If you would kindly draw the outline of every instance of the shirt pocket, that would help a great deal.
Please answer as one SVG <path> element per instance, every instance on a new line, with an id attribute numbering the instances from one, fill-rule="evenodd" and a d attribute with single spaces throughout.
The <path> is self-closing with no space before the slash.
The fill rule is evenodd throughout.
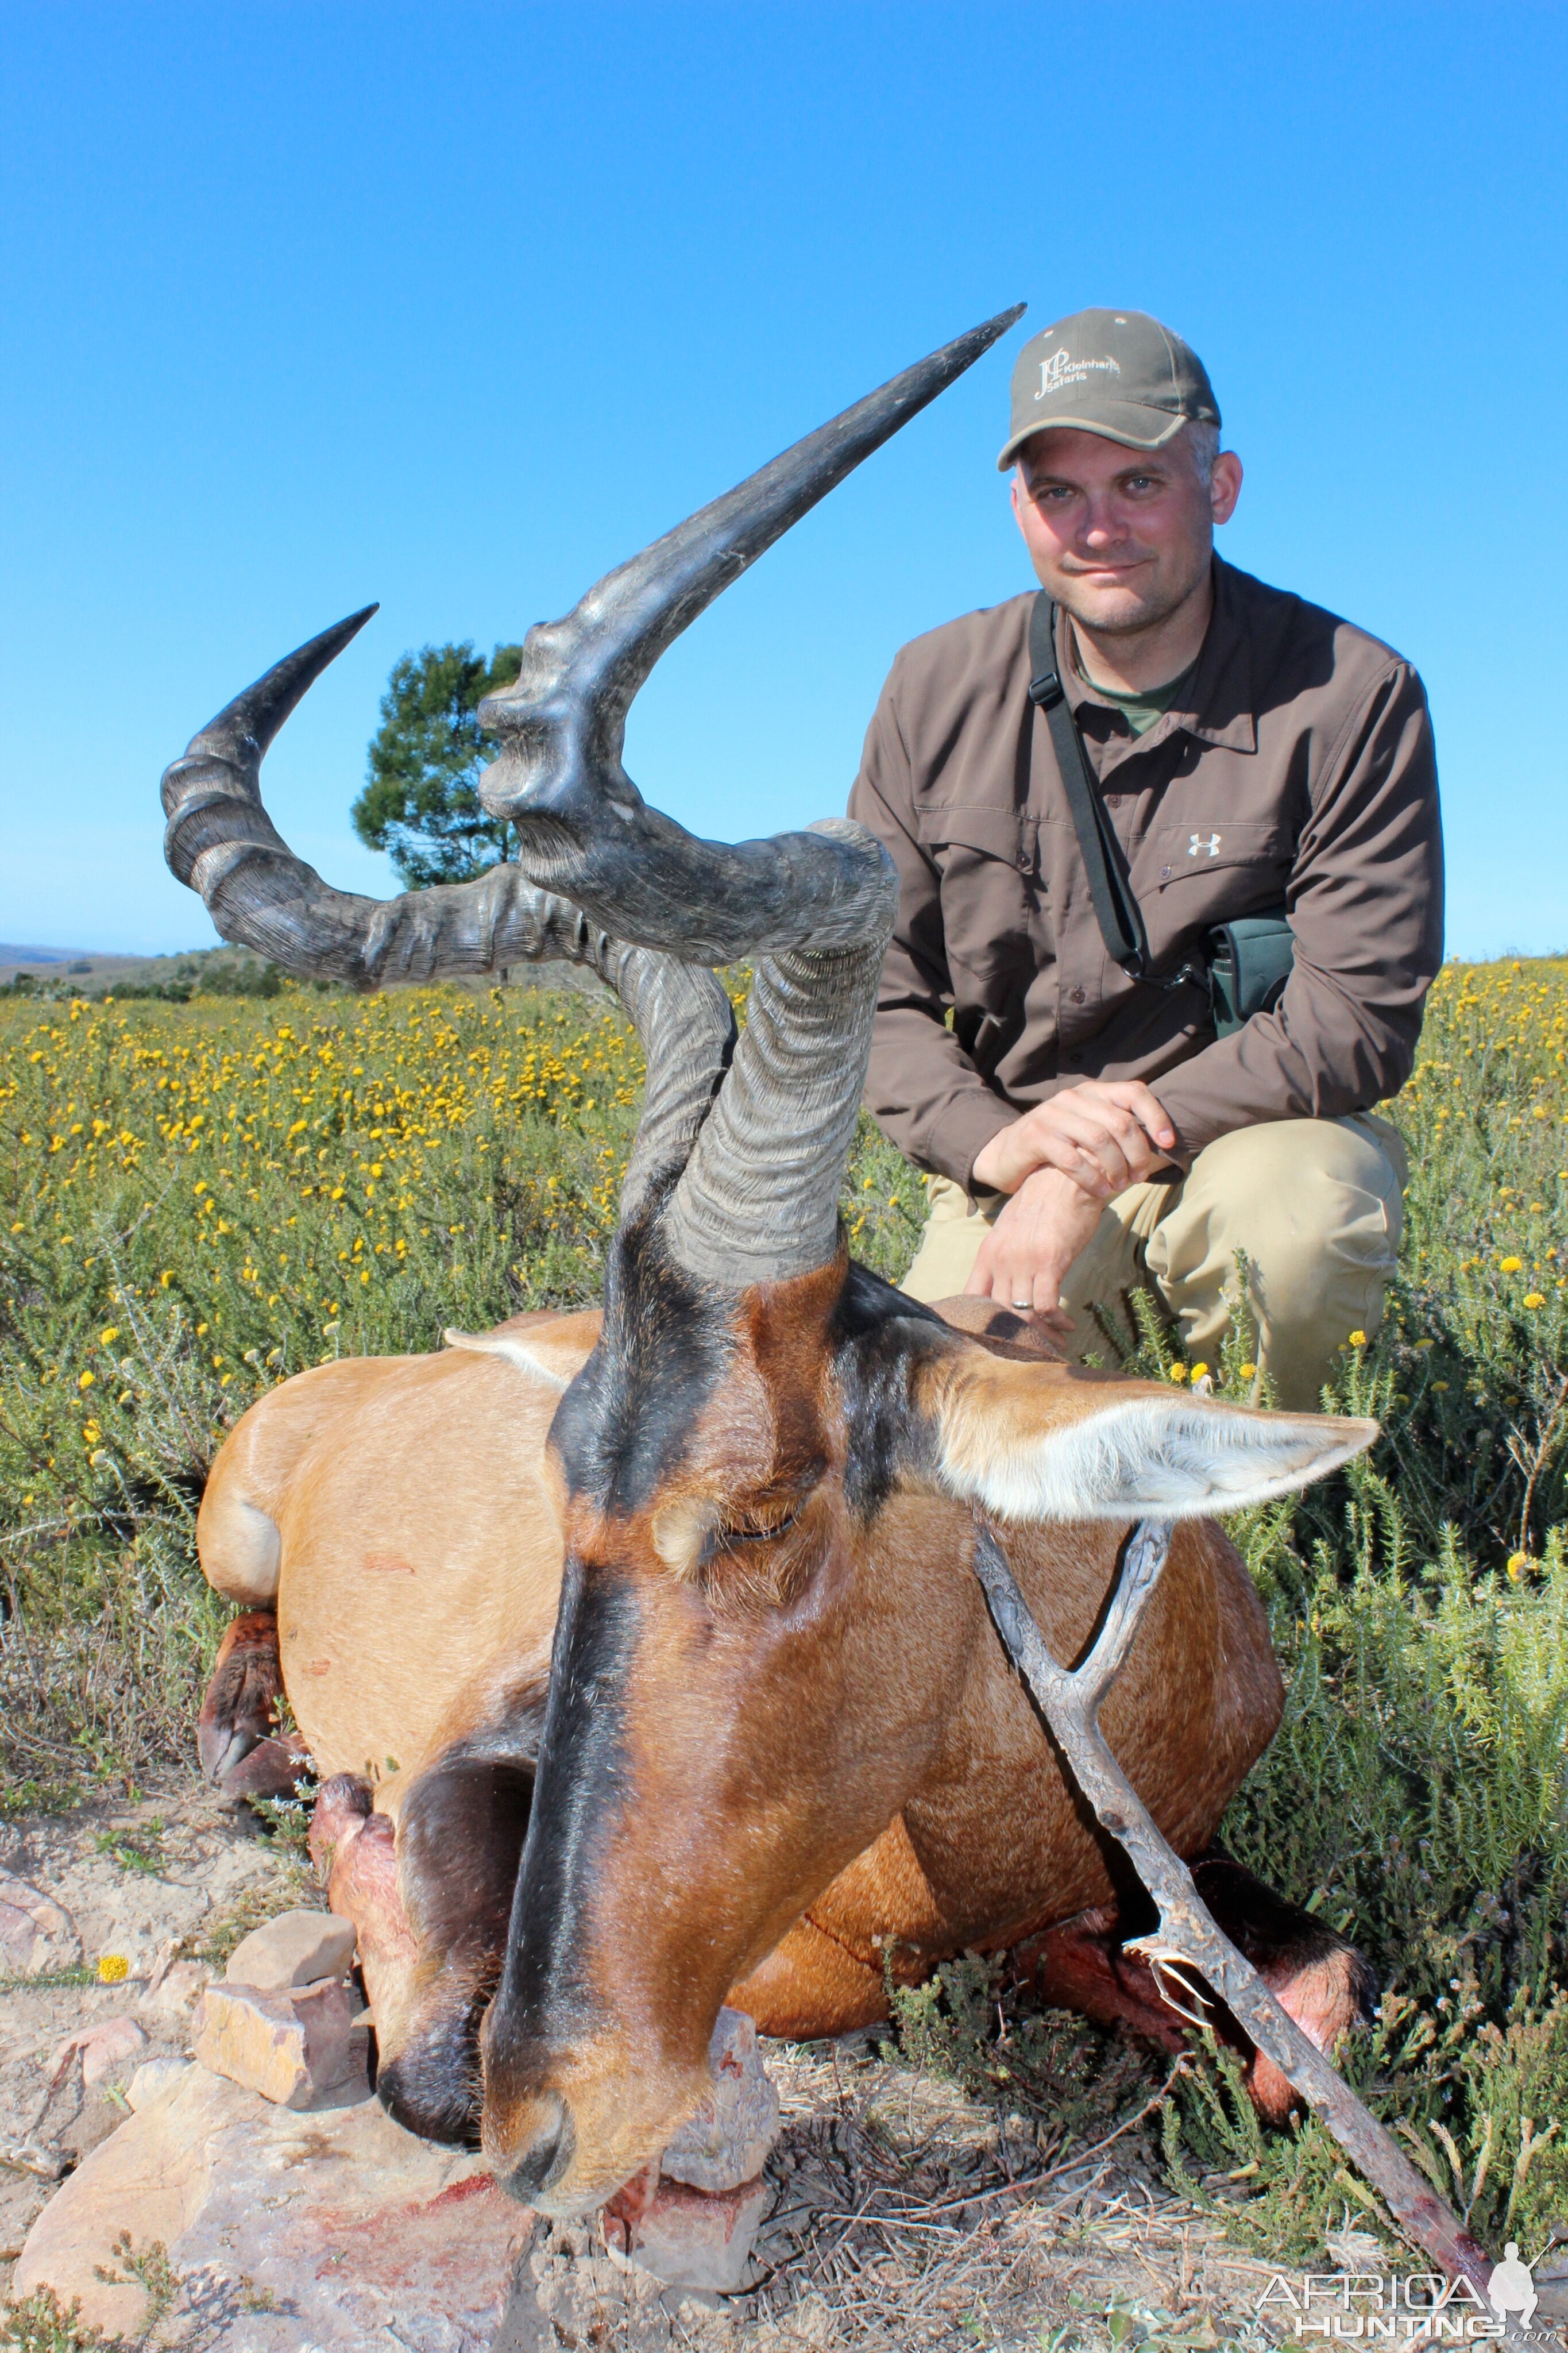
<path id="1" fill-rule="evenodd" d="M 1014 988 L 1026 989 L 1038 955 L 1034 934 L 1039 922 L 1029 886 L 1035 865 L 1037 822 L 1016 810 L 976 804 L 920 808 L 916 818 L 917 838 L 937 869 L 945 947 L 958 997 L 975 993 L 987 1004 Z M 964 991 L 963 977 L 978 985 L 977 990 Z"/>
<path id="2" fill-rule="evenodd" d="M 1151 831 L 1141 847 L 1134 878 L 1155 950 L 1218 923 L 1279 908 L 1285 899 L 1294 860 L 1295 842 L 1289 829 L 1278 819 L 1231 819 L 1223 817 L 1200 826 L 1162 827 Z"/>

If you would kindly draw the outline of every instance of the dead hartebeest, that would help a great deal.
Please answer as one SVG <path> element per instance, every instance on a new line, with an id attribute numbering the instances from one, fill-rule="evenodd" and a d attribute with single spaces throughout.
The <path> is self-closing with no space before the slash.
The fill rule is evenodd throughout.
<path id="1" fill-rule="evenodd" d="M 970 1574 L 977 1512 L 1004 1532 L 1013 1568 L 1057 1657 L 1078 1657 L 1102 1611 L 1130 1520 L 1150 1512 L 1184 1523 L 1105 1716 L 1116 1754 L 1224 1922 L 1314 2040 L 1328 2043 L 1365 2002 L 1369 1973 L 1344 1944 L 1208 1849 L 1226 1803 L 1278 1724 L 1282 1692 L 1254 1587 L 1209 1514 L 1286 1493 L 1364 1446 L 1371 1423 L 1247 1410 L 1055 1363 L 1016 1319 L 959 1303 L 944 1320 L 850 1261 L 837 1209 L 896 889 L 885 852 L 847 821 L 733 847 L 698 841 L 644 803 L 620 763 L 626 710 L 662 649 L 771 541 L 994 341 L 1008 313 L 903 374 L 599 584 L 565 621 L 530 632 L 518 682 L 481 713 L 504 745 L 482 795 L 518 828 L 520 864 L 384 904 L 335 892 L 289 852 L 261 807 L 259 762 L 278 726 L 366 614 L 307 644 L 222 712 L 164 777 L 170 863 L 202 893 L 220 932 L 300 972 L 368 986 L 568 956 L 614 987 L 645 1045 L 648 1082 L 599 1313 L 521 1317 L 435 1356 L 332 1364 L 289 1380 L 247 1413 L 213 1469 L 198 1531 L 207 1577 L 252 1614 L 236 1621 L 203 1712 L 202 1755 L 215 1778 L 243 1789 L 289 1759 L 268 1736 L 280 1676 L 308 1750 L 330 1783 L 319 1816 L 335 1854 L 332 1899 L 357 1917 L 389 2108 L 425 2134 L 481 2139 L 498 2176 L 549 2212 L 587 2211 L 636 2174 L 701 2096 L 710 2030 L 727 1998 L 774 2033 L 823 2034 L 883 2015 L 885 1971 L 910 1981 L 962 1947 L 1012 1949 L 1046 1997 L 1173 2041 L 1181 2027 L 1121 1939 L 1147 1923 L 1137 1894 L 1040 1732 Z M 710 967 L 755 959 L 744 1032 Z M 1288 2089 L 1255 2062 L 1256 2095 L 1278 2112 Z"/>

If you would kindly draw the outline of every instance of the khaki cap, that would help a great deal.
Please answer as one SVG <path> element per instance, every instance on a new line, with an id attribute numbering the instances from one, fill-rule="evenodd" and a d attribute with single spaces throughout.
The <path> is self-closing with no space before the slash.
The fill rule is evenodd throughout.
<path id="1" fill-rule="evenodd" d="M 1145 312 L 1093 308 L 1062 320 L 1027 341 L 1019 353 L 1012 377 L 1010 433 L 998 459 L 998 470 L 1007 471 L 1023 442 L 1041 431 L 1062 426 L 1092 433 L 1131 448 L 1152 450 L 1165 444 L 1187 420 L 1220 425 L 1220 416 L 1206 372 L 1192 347 Z"/>

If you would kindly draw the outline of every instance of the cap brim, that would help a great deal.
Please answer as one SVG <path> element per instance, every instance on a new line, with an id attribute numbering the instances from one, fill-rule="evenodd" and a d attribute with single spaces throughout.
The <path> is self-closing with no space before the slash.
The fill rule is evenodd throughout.
<path id="1" fill-rule="evenodd" d="M 1069 429 L 1086 432 L 1131 448 L 1151 451 L 1164 446 L 1188 419 L 1184 416 L 1130 403 L 1117 404 L 1096 417 L 1054 414 L 1011 436 L 999 455 L 996 470 L 1006 472 L 1022 446 L 1039 435 L 1058 429 Z"/>

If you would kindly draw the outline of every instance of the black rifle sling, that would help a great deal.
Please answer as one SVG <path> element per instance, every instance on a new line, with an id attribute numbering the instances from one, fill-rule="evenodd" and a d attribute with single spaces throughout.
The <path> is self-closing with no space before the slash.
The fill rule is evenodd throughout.
<path id="1" fill-rule="evenodd" d="M 1072 818 L 1100 930 L 1110 955 L 1136 981 L 1149 976 L 1149 944 L 1142 914 L 1131 885 L 1123 852 L 1088 765 L 1081 740 L 1058 670 L 1056 656 L 1056 607 L 1044 589 L 1035 600 L 1030 621 L 1031 699 L 1045 713 Z"/>

